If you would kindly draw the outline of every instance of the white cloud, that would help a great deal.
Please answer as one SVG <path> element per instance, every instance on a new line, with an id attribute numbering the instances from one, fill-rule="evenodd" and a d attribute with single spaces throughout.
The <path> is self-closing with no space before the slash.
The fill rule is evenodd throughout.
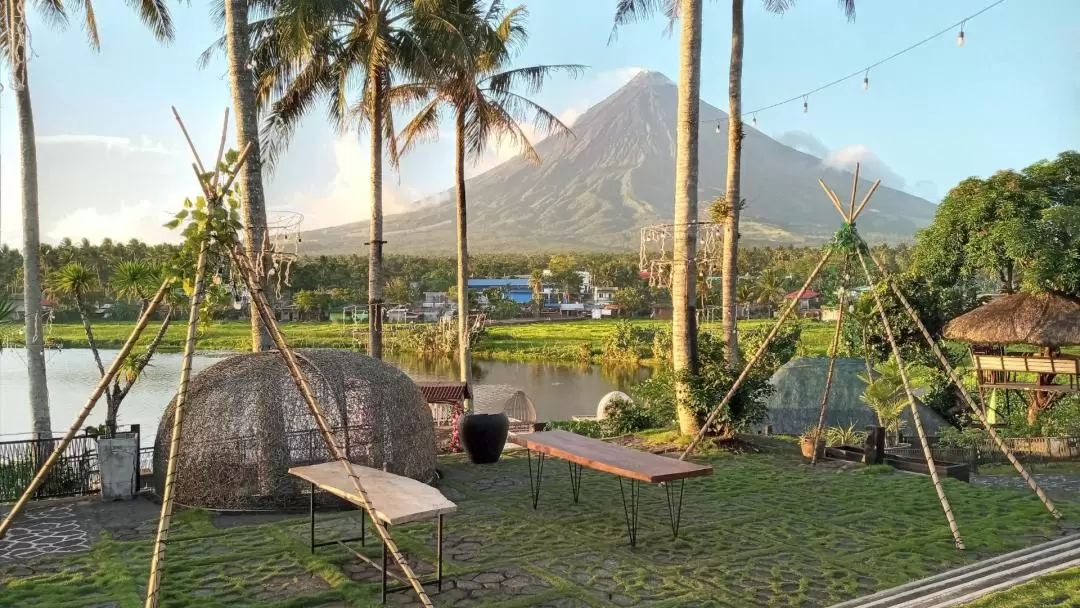
<path id="1" fill-rule="evenodd" d="M 46 232 L 46 240 L 55 242 L 65 237 L 69 237 L 76 241 L 84 237 L 95 243 L 106 237 L 118 242 L 126 241 L 134 238 L 148 242 L 179 242 L 179 232 L 165 228 L 163 224 L 171 219 L 170 210 L 163 205 L 157 205 L 145 200 L 134 204 L 120 203 L 118 207 L 112 206 L 103 210 L 96 207 L 86 207 L 77 209 L 67 215 Z"/>
<path id="2" fill-rule="evenodd" d="M 48 135 L 36 137 L 36 142 L 40 145 L 49 145 L 66 144 L 104 146 L 108 150 L 118 149 L 127 152 L 147 152 L 165 154 L 170 152 L 159 142 L 155 142 L 143 134 L 137 141 L 127 137 L 84 134 L 61 134 L 59 135 Z"/>
<path id="3" fill-rule="evenodd" d="M 333 154 L 337 171 L 330 185 L 329 192 L 324 195 L 314 195 L 310 193 L 293 193 L 288 210 L 304 214 L 301 230 L 307 230 L 366 220 L 370 218 L 371 201 L 370 180 L 370 160 L 367 147 L 352 133 L 340 136 L 333 144 Z M 410 201 L 419 198 L 419 192 L 409 187 L 394 187 L 396 174 L 384 163 L 382 202 L 384 215 L 399 213 L 411 209 Z"/>
<path id="4" fill-rule="evenodd" d="M 863 144 L 854 144 L 831 151 L 824 157 L 823 164 L 828 167 L 840 170 L 852 171 L 857 162 L 860 166 L 861 175 L 867 179 L 880 179 L 885 186 L 903 190 L 906 186 L 906 179 L 894 171 L 867 146 Z"/>

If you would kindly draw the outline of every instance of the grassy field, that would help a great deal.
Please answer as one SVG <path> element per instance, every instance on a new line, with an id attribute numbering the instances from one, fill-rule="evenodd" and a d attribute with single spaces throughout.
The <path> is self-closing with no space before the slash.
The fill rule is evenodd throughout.
<path id="1" fill-rule="evenodd" d="M 478 467 L 457 456 L 440 459 L 441 489 L 460 506 L 457 514 L 447 519 L 445 549 L 446 587 L 433 597 L 436 606 L 485 606 L 511 608 L 527 606 L 598 607 L 641 605 L 666 607 L 719 606 L 751 608 L 783 606 L 825 606 L 1028 545 L 1059 533 L 1057 526 L 1031 493 L 975 486 L 949 479 L 943 481 L 968 549 L 957 552 L 929 478 L 878 467 L 805 466 L 791 447 L 766 446 L 761 453 L 716 454 L 701 458 L 715 467 L 713 476 L 686 481 L 681 536 L 672 540 L 661 489 L 643 487 L 638 547 L 628 547 L 619 486 L 612 476 L 585 470 L 580 504 L 572 503 L 566 466 L 546 466 L 538 511 L 530 507 L 528 466 L 524 456 L 507 454 L 498 464 Z M 307 544 L 308 524 L 304 515 L 257 525 L 234 525 L 196 510 L 183 513 L 169 540 L 162 606 L 184 607 L 267 606 L 377 606 L 377 578 L 370 569 L 340 547 L 326 547 L 311 555 Z M 89 553 L 0 566 L 0 605 L 72 608 L 94 605 L 139 606 L 151 552 L 152 525 L 141 539 L 121 541 L 104 534 Z M 431 524 L 395 526 L 393 536 L 421 572 L 431 572 L 435 556 Z M 1078 591 L 1076 580 L 1065 575 L 1040 581 L 1039 591 L 1018 590 L 980 607 L 1037 606 L 1040 599 Z M 321 515 L 320 540 L 356 535 L 358 524 L 356 512 Z M 1080 515 L 1078 503 L 1059 504 L 1068 521 Z M 412 595 L 393 594 L 390 605 L 415 605 Z M 378 548 L 369 543 L 363 554 L 378 560 Z"/>
<path id="2" fill-rule="evenodd" d="M 604 337 L 612 331 L 617 321 L 603 320 L 570 321 L 491 326 L 473 351 L 476 358 L 520 360 L 578 360 L 584 343 L 595 357 L 599 355 Z M 318 347 L 347 348 L 355 345 L 351 327 L 332 323 L 290 322 L 281 325 L 291 344 L 298 347 Z M 209 350 L 248 350 L 250 343 L 250 325 L 246 322 L 214 322 L 201 328 L 199 348 Z M 833 324 L 811 321 L 800 321 L 803 325 L 801 354 L 825 355 L 832 334 Z M 101 322 L 94 325 L 95 340 L 104 348 L 119 348 L 127 338 L 134 324 L 130 322 Z M 88 346 L 82 325 L 77 323 L 55 324 L 49 329 L 48 338 L 61 342 L 65 348 L 84 348 Z M 187 326 L 181 322 L 170 326 L 162 346 L 166 350 L 181 350 Z M 644 327 L 671 326 L 669 321 L 637 320 L 633 322 Z M 762 326 L 766 321 L 742 321 L 738 327 L 743 330 Z M 710 331 L 720 331 L 719 323 L 709 323 L 703 328 Z M 142 342 L 148 342 L 155 328 L 150 327 Z M 384 331 L 393 332 L 396 326 L 387 324 Z"/>
<path id="3" fill-rule="evenodd" d="M 1037 579 L 1009 590 L 997 593 L 967 605 L 967 608 L 1030 608 L 1039 607 L 1080 608 L 1080 567 Z"/>

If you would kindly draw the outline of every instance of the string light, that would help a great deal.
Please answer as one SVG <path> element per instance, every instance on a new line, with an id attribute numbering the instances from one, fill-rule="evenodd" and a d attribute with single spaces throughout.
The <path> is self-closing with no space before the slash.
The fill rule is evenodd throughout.
<path id="1" fill-rule="evenodd" d="M 956 38 L 957 46 L 963 46 L 965 39 L 965 32 L 966 22 L 977 17 L 1001 4 L 1007 0 L 996 0 L 980 10 L 896 52 L 865 67 L 805 92 L 777 102 L 746 111 L 743 116 L 749 115 L 753 116 L 760 112 L 766 111 L 795 102 L 802 99 L 804 113 L 808 112 L 808 96 L 838 85 L 844 82 L 862 75 L 864 90 L 869 90 L 869 70 L 878 67 L 918 48 L 944 35 L 954 31 L 959 27 L 959 32 Z M 719 119 L 716 123 L 719 127 Z"/>
<path id="2" fill-rule="evenodd" d="M 757 125 L 757 114 L 755 113 L 752 118 L 752 126 L 756 127 Z"/>
<path id="3" fill-rule="evenodd" d="M 808 113 L 808 97 L 804 95 L 803 98 L 803 111 L 804 113 Z"/>
<path id="4" fill-rule="evenodd" d="M 715 132 L 718 134 L 722 132 L 720 123 L 718 121 L 715 128 Z"/>

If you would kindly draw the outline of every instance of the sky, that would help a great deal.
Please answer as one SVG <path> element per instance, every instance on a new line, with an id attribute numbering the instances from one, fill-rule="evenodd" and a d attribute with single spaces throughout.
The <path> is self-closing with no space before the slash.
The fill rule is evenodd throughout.
<path id="1" fill-rule="evenodd" d="M 937 202 L 961 178 L 1021 167 L 1079 145 L 1080 129 L 1080 3 L 1075 0 L 1009 0 L 965 24 L 965 45 L 958 49 L 954 31 L 869 72 L 869 91 L 865 91 L 860 76 L 808 98 L 809 111 L 804 113 L 801 100 L 758 114 L 758 130 L 840 167 L 861 161 L 887 184 Z M 210 17 L 210 0 L 195 0 L 189 4 L 171 3 L 178 39 L 170 46 L 159 45 L 126 4 L 113 1 L 95 3 L 103 49 L 93 53 L 75 17 L 67 31 L 57 31 L 31 16 L 32 50 L 30 81 L 38 144 L 41 236 L 47 243 L 62 239 L 176 241 L 178 236 L 161 226 L 198 187 L 190 170 L 190 154 L 169 109 L 177 106 L 204 158 L 214 155 L 224 109 L 231 104 L 223 57 L 200 71 L 195 58 L 221 34 Z M 746 1 L 743 109 L 750 111 L 797 95 L 867 66 L 985 7 L 991 0 L 859 1 L 856 21 L 848 22 L 833 0 L 802 0 L 785 16 L 768 15 L 755 0 Z M 614 0 L 526 0 L 530 40 L 515 65 L 577 63 L 589 68 L 579 79 L 555 76 L 535 99 L 571 125 L 575 118 L 645 69 L 659 71 L 678 81 L 678 35 L 666 36 L 663 18 L 622 28 L 616 41 L 608 43 Z M 367 218 L 369 155 L 366 137 L 335 132 L 317 107 L 298 131 L 286 155 L 267 183 L 269 210 L 303 213 L 303 230 Z M 452 131 L 447 124 L 438 142 L 423 145 L 405 159 L 399 172 L 385 172 L 384 212 L 396 213 L 443 193 L 452 183 Z M 0 93 L 0 241 L 17 247 L 21 240 L 18 138 L 13 95 L 9 87 Z M 701 98 L 722 110 L 727 108 L 727 70 L 730 47 L 730 5 L 723 1 L 705 2 Z M 468 172 L 473 176 L 511 157 L 514 151 L 496 146 Z"/>

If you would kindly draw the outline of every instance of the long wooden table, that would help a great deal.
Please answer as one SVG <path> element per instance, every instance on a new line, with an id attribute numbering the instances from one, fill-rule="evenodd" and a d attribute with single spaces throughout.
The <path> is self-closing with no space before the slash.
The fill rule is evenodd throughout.
<path id="1" fill-rule="evenodd" d="M 527 434 L 511 435 L 510 441 L 527 449 L 530 477 L 530 486 L 533 508 L 537 509 L 545 457 L 550 456 L 566 460 L 569 466 L 571 490 L 575 504 L 580 500 L 581 469 L 584 467 L 616 475 L 619 481 L 630 544 L 635 547 L 637 538 L 639 494 L 638 482 L 660 485 L 665 489 L 669 518 L 673 535 L 677 538 L 680 525 L 684 483 L 686 478 L 712 475 L 713 467 L 639 451 L 560 430 Z M 538 453 L 535 475 L 532 452 Z M 624 487 L 623 478 L 629 479 L 629 492 Z M 678 493 L 673 489 L 674 482 L 678 482 Z"/>
<path id="2" fill-rule="evenodd" d="M 423 582 L 436 585 L 437 593 L 442 591 L 442 572 L 443 516 L 457 512 L 457 505 L 445 498 L 438 489 L 415 480 L 353 463 L 352 468 L 366 492 L 376 517 L 387 526 L 436 519 L 437 566 L 436 579 Z M 359 541 L 363 546 L 366 541 L 366 515 L 361 507 L 361 533 L 359 537 L 315 543 L 315 497 L 317 491 L 325 491 L 335 495 L 358 507 L 362 504 L 340 461 L 333 461 L 315 465 L 292 467 L 288 473 L 310 483 L 310 545 L 312 554 L 317 547 L 340 545 L 360 559 L 382 572 L 381 598 L 385 604 L 387 593 L 411 588 L 407 581 L 387 571 L 387 546 L 383 542 L 381 566 L 344 543 Z M 400 582 L 401 586 L 388 589 L 387 582 L 389 576 Z"/>

